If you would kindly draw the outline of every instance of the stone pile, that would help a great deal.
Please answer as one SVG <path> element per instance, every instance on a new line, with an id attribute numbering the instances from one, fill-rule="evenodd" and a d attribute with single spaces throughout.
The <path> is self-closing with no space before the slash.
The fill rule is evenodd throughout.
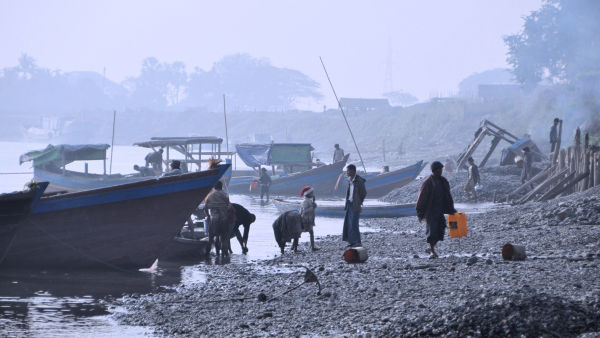
<path id="1" fill-rule="evenodd" d="M 382 334 L 392 336 L 446 336 L 450 337 L 463 336 L 524 336 L 575 337 L 583 333 L 596 331 L 600 329 L 600 314 L 597 309 L 600 303 L 598 294 L 584 302 L 576 302 L 543 293 L 538 293 L 526 287 L 521 289 L 485 292 L 478 294 L 474 294 L 465 301 L 450 309 L 426 314 L 418 319 L 413 321 L 390 327 L 389 331 Z"/>
<path id="2" fill-rule="evenodd" d="M 518 188 L 521 184 L 520 180 L 521 170 L 515 166 L 493 166 L 495 167 L 484 168 L 480 170 L 482 190 L 478 191 L 478 202 L 492 202 L 495 194 L 498 200 L 504 198 L 511 192 Z M 403 187 L 397 189 L 382 198 L 383 201 L 395 203 L 415 203 L 422 183 L 424 179 L 420 179 L 414 181 Z M 449 181 L 454 201 L 458 203 L 474 202 L 464 193 L 463 189 L 467 181 L 467 171 L 460 171 L 458 172 L 444 172 L 443 176 Z M 421 174 L 427 178 L 430 172 L 429 168 L 425 168 Z"/>

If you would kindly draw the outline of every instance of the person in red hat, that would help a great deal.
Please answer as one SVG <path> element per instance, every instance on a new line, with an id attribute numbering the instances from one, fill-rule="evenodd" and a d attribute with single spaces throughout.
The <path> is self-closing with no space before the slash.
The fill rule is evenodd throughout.
<path id="1" fill-rule="evenodd" d="M 315 210 L 317 206 L 315 202 L 315 197 L 314 190 L 311 186 L 307 186 L 302 189 L 300 196 L 304 198 L 301 208 L 302 224 L 303 232 L 308 232 L 310 236 L 310 242 L 312 251 L 316 251 L 320 249 L 315 247 L 313 227 L 315 226 Z"/>

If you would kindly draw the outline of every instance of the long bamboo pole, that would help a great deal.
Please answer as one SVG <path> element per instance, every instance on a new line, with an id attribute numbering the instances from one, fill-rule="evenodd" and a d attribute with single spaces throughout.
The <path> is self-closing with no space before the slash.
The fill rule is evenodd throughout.
<path id="1" fill-rule="evenodd" d="M 111 150 L 110 165 L 109 170 L 109 174 L 112 174 L 113 152 L 114 148 L 115 126 L 116 122 L 116 110 L 114 110 L 113 113 L 113 122 L 112 133 Z"/>
<path id="2" fill-rule="evenodd" d="M 226 98 L 224 93 L 223 95 L 223 99 L 224 117 L 225 124 L 226 138 L 226 147 L 228 153 L 229 151 L 228 132 L 228 128 L 226 110 Z"/>
<path id="3" fill-rule="evenodd" d="M 321 57 L 319 57 L 325 73 L 329 82 L 339 107 L 344 119 L 351 136 L 355 146 L 355 148 L 358 154 L 365 173 L 366 175 L 367 171 L 365 165 L 358 147 L 352 131 L 350 127 L 343 109 L 338 97 L 331 80 L 329 76 L 323 61 Z"/>

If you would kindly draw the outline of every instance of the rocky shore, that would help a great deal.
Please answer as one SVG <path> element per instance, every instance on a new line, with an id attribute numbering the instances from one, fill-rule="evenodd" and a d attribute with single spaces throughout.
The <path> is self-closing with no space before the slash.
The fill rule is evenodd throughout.
<path id="1" fill-rule="evenodd" d="M 497 166 L 480 169 L 482 190 L 478 191 L 478 198 L 477 202 L 492 202 L 495 194 L 498 201 L 505 200 L 507 195 L 517 189 L 521 184 L 521 169 L 514 166 L 507 166 L 503 167 Z M 382 198 L 383 201 L 398 203 L 415 203 L 417 198 L 420 187 L 423 180 L 419 179 L 391 192 Z M 450 183 L 452 193 L 455 203 L 475 202 L 470 197 L 465 194 L 463 190 L 467 180 L 467 172 L 463 170 L 458 172 L 444 172 L 443 175 Z M 431 174 L 429 167 L 422 169 L 421 175 L 425 178 Z M 536 173 L 541 169 L 534 169 Z"/>
<path id="2" fill-rule="evenodd" d="M 414 218 L 361 220 L 361 225 L 379 230 L 363 234 L 363 243 L 369 250 L 369 260 L 362 264 L 347 264 L 342 259 L 344 244 L 338 235 L 319 238 L 320 251 L 313 253 L 305 243 L 297 254 L 287 252 L 282 256 L 252 264 L 202 265 L 195 267 L 208 275 L 207 282 L 177 286 L 173 292 L 127 296 L 115 303 L 128 311 L 114 315 L 123 324 L 152 326 L 158 335 L 207 336 L 448 336 L 542 336 L 547 337 L 600 336 L 600 188 L 595 188 L 546 203 L 530 203 L 520 206 L 492 209 L 482 213 L 468 215 L 469 236 L 461 239 L 447 238 L 439 246 L 440 259 L 427 260 L 424 226 Z M 500 248 L 507 242 L 526 246 L 527 259 L 523 261 L 502 261 Z M 324 289 L 318 296 L 316 283 L 308 283 L 282 296 L 283 292 L 303 282 L 305 267 L 313 270 Z"/>

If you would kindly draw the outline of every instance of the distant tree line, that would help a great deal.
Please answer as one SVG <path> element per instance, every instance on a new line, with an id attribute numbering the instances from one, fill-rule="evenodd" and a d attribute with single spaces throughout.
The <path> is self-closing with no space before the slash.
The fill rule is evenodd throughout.
<path id="1" fill-rule="evenodd" d="M 87 110 L 114 109 L 153 109 L 153 110 L 198 108 L 208 111 L 222 109 L 222 94 L 227 95 L 227 103 L 230 108 L 241 111 L 268 111 L 293 109 L 296 99 L 321 99 L 318 83 L 297 70 L 275 67 L 266 59 L 258 59 L 246 54 L 238 54 L 227 56 L 217 62 L 207 71 L 197 68 L 188 73 L 184 63 L 180 62 L 169 63 L 160 61 L 153 57 L 144 59 L 139 76 L 128 78 L 120 84 L 113 82 L 96 72 L 65 72 L 39 67 L 31 56 L 23 53 L 14 67 L 7 67 L 0 70 L 0 111 L 9 112 L 42 113 L 75 113 Z"/>
<path id="2" fill-rule="evenodd" d="M 586 113 L 588 126 L 600 134 L 600 19 L 600 0 L 544 0 L 542 7 L 525 18 L 522 31 L 517 34 L 508 36 L 504 39 L 509 49 L 507 60 L 512 67 L 513 74 L 525 89 L 532 89 L 541 83 L 560 88 L 568 103 L 565 114 Z"/>

